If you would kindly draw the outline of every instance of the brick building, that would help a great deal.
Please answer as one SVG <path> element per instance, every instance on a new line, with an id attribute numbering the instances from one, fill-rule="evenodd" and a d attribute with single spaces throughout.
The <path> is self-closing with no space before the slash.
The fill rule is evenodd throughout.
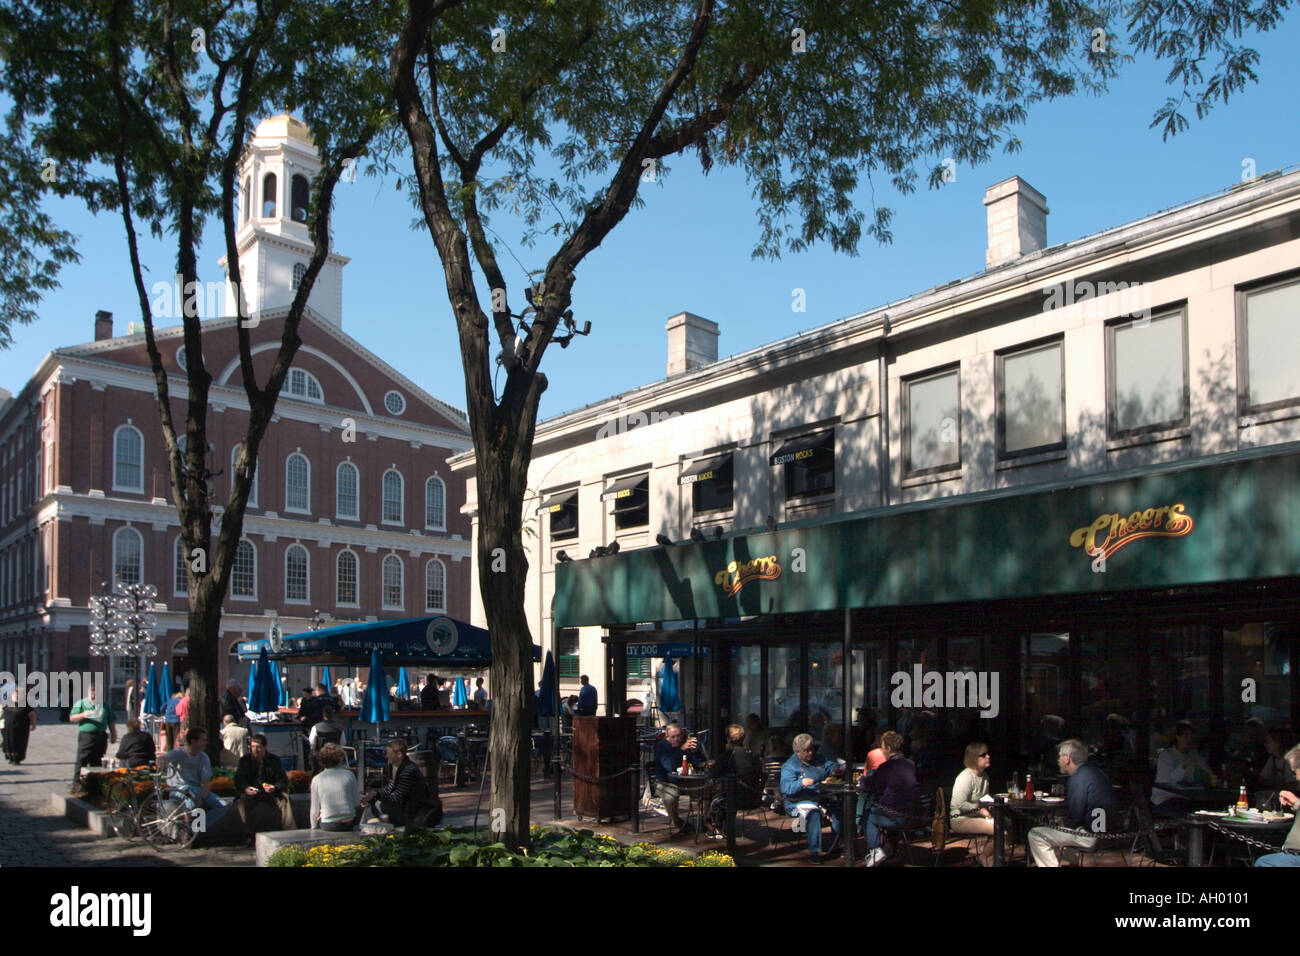
<path id="1" fill-rule="evenodd" d="M 451 476 L 447 458 L 470 447 L 465 413 L 423 391 L 342 331 L 342 270 L 348 259 L 331 254 L 300 326 L 301 345 L 263 443 L 224 611 L 222 677 L 247 675 L 233 654 L 238 641 L 264 637 L 274 615 L 287 635 L 306 630 L 317 615 L 338 621 L 414 617 L 436 612 L 467 619 L 470 599 L 469 519 L 462 515 L 466 483 Z M 185 671 L 187 601 L 177 516 L 143 331 L 114 337 L 110 313 L 95 317 L 94 341 L 51 351 L 26 386 L 0 404 L 0 670 L 100 670 L 104 659 L 89 657 L 88 600 L 105 583 L 152 583 L 158 588 L 157 658 Z M 264 384 L 277 351 L 284 317 L 310 252 L 301 187 L 317 171 L 315 151 L 303 125 L 283 115 L 260 124 L 244 160 L 240 241 L 243 267 L 257 275 L 250 293 L 254 368 Z M 241 382 L 235 317 L 204 319 L 204 360 L 213 378 L 208 422 L 209 468 L 214 474 L 214 536 L 230 486 L 232 456 L 246 428 L 248 407 Z M 155 330 L 168 374 L 176 421 L 183 423 L 187 390 L 182 326 Z M 117 657 L 111 663 L 109 685 L 117 702 L 138 662 Z M 167 315 L 172 290 L 155 287 L 154 316 Z M 254 186 L 263 202 L 253 209 Z"/>

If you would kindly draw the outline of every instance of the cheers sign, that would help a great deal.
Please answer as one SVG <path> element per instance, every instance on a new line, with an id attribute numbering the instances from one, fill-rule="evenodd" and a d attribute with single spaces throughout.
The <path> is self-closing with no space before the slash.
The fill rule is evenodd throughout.
<path id="1" fill-rule="evenodd" d="M 1070 536 L 1071 547 L 1082 547 L 1086 554 L 1093 557 L 1107 558 L 1132 541 L 1151 536 L 1181 537 L 1189 534 L 1194 525 L 1193 517 L 1185 513 L 1185 506 L 1181 503 L 1136 511 L 1127 516 L 1116 513 L 1098 515 L 1090 525 L 1075 529 Z"/>
<path id="2" fill-rule="evenodd" d="M 781 568 L 777 556 L 771 555 L 741 562 L 731 561 L 723 571 L 715 573 L 715 584 L 723 589 L 726 596 L 733 596 L 747 583 L 752 580 L 775 580 L 781 576 Z"/>

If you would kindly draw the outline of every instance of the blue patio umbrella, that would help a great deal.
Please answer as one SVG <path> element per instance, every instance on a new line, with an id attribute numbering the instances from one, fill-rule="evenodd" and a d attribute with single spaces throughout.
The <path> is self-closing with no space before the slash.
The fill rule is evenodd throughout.
<path id="1" fill-rule="evenodd" d="M 170 699 L 174 692 L 174 685 L 171 677 L 169 662 L 164 661 L 162 669 L 161 686 L 164 697 L 164 701 Z"/>
<path id="2" fill-rule="evenodd" d="M 253 691 L 255 684 L 257 666 L 257 662 L 255 661 L 250 664 L 249 678 L 247 682 L 246 699 L 251 702 L 253 695 Z"/>
<path id="3" fill-rule="evenodd" d="M 278 709 L 280 698 L 278 675 L 264 647 L 257 660 L 248 705 L 249 710 L 258 713 L 272 712 Z"/>
<path id="4" fill-rule="evenodd" d="M 542 677 L 537 697 L 535 712 L 538 717 L 555 717 L 555 698 L 557 686 L 555 662 L 551 651 L 547 650 L 546 654 Z"/>
<path id="5" fill-rule="evenodd" d="M 148 685 L 143 706 L 143 712 L 150 715 L 159 716 L 164 713 L 167 699 L 157 674 L 156 663 L 151 661 L 147 678 Z"/>
<path id="6" fill-rule="evenodd" d="M 389 706 L 388 685 L 378 650 L 373 648 L 370 655 L 370 672 L 358 719 L 364 723 L 381 724 L 389 720 Z"/>
<path id="7" fill-rule="evenodd" d="M 322 681 L 330 692 L 332 695 L 333 691 L 333 684 L 331 675 L 330 666 L 326 665 L 323 670 Z"/>
<path id="8" fill-rule="evenodd" d="M 466 706 L 468 701 L 468 696 L 466 692 L 464 681 L 462 678 L 454 678 L 453 683 L 452 704 L 458 708 L 462 708 Z"/>
<path id="9" fill-rule="evenodd" d="M 666 655 L 661 673 L 658 707 L 661 712 L 669 712 L 682 710 L 682 706 L 678 691 L 677 678 L 673 665 L 673 659 L 671 655 Z"/>
<path id="10" fill-rule="evenodd" d="M 396 691 L 398 697 L 404 699 L 409 697 L 411 692 L 407 669 L 404 665 L 399 672 Z"/>

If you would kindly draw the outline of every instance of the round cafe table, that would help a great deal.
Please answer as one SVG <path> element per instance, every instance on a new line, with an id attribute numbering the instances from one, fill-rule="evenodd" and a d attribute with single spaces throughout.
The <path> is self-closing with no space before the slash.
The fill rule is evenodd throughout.
<path id="1" fill-rule="evenodd" d="M 699 772 L 688 774 L 677 772 L 668 774 L 669 781 L 675 785 L 681 794 L 689 796 L 690 800 L 689 821 L 695 829 L 694 840 L 698 842 L 707 817 L 707 802 L 706 795 L 710 782 L 706 768 L 699 768 Z"/>
<path id="2" fill-rule="evenodd" d="M 1055 815 L 1062 815 L 1066 808 L 1065 798 L 1060 798 L 1027 800 L 1016 798 L 1008 798 L 1004 795 L 995 795 L 994 803 L 985 806 L 991 811 L 994 822 L 993 851 L 993 866 L 1002 867 L 1006 865 L 1004 855 L 1006 822 L 1009 813 L 1027 819 L 1035 825 L 1045 819 Z"/>
<path id="3" fill-rule="evenodd" d="M 1204 831 L 1211 823 L 1258 839 L 1262 833 L 1288 832 L 1294 823 L 1294 814 L 1288 814 L 1284 817 L 1273 820 L 1258 821 L 1206 811 L 1197 811 L 1184 818 L 1183 823 L 1188 827 L 1188 853 L 1190 866 L 1203 866 Z"/>

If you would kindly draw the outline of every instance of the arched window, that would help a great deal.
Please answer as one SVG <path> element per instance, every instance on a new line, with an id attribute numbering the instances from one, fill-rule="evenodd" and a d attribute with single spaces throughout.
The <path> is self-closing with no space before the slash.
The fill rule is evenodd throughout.
<path id="1" fill-rule="evenodd" d="M 342 605 L 358 605 L 357 593 L 358 563 L 357 555 L 349 550 L 344 550 L 339 553 L 336 559 L 336 603 Z"/>
<path id="2" fill-rule="evenodd" d="M 122 425 L 114 432 L 114 471 L 113 490 L 143 493 L 143 439 L 139 430 L 132 425 Z"/>
<path id="3" fill-rule="evenodd" d="M 285 601 L 301 601 L 306 603 L 309 599 L 308 568 L 309 556 L 306 548 L 298 544 L 294 544 L 287 549 L 285 555 Z"/>
<path id="4" fill-rule="evenodd" d="M 247 507 L 258 507 L 257 498 L 257 490 L 258 486 L 256 470 L 256 463 L 254 462 L 252 466 L 253 470 L 250 482 L 247 503 Z M 238 444 L 232 449 L 231 458 L 231 465 L 232 487 L 236 470 L 236 464 L 242 444 Z"/>
<path id="5" fill-rule="evenodd" d="M 307 211 L 309 196 L 309 188 L 307 178 L 300 174 L 294 174 L 291 180 L 291 217 L 294 222 L 307 223 Z"/>
<path id="6" fill-rule="evenodd" d="M 445 530 L 445 485 L 439 477 L 431 477 L 426 480 L 425 509 L 425 527 L 430 529 Z"/>
<path id="7" fill-rule="evenodd" d="M 307 458 L 303 454 L 295 453 L 289 456 L 286 463 L 286 484 L 285 507 L 286 511 L 310 512 L 310 465 Z"/>
<path id="8" fill-rule="evenodd" d="M 187 562 L 182 537 L 178 535 L 175 540 L 174 557 L 174 595 L 179 596 L 188 596 Z"/>
<path id="9" fill-rule="evenodd" d="M 318 380 L 309 372 L 302 369 L 295 368 L 290 370 L 286 385 L 287 392 L 292 396 L 306 399 L 317 402 L 323 402 L 323 391 Z"/>
<path id="10" fill-rule="evenodd" d="M 397 555 L 390 554 L 384 558 L 382 568 L 382 599 L 384 608 L 399 610 L 403 609 L 403 568 L 401 560 Z"/>
<path id="11" fill-rule="evenodd" d="M 339 464 L 336 470 L 336 517 L 359 520 L 359 472 L 355 465 L 349 462 L 344 462 Z"/>
<path id="12" fill-rule="evenodd" d="M 445 582 L 446 578 L 445 567 L 439 559 L 435 558 L 427 561 L 425 573 L 425 587 L 426 597 L 425 608 L 427 612 L 445 612 Z"/>
<path id="13" fill-rule="evenodd" d="M 296 292 L 300 287 L 303 279 L 307 270 L 306 264 L 301 263 L 295 263 L 293 267 L 291 289 Z"/>
<path id="14" fill-rule="evenodd" d="M 381 518 L 384 523 L 394 523 L 401 524 L 403 520 L 403 479 L 400 473 L 393 468 L 385 472 L 382 481 L 382 513 Z"/>
<path id="15" fill-rule="evenodd" d="M 256 598 L 256 552 L 252 543 L 246 539 L 242 539 L 237 546 L 230 579 L 230 592 L 233 598 Z"/>
<path id="16" fill-rule="evenodd" d="M 133 528 L 126 527 L 116 530 L 112 541 L 114 582 L 126 585 L 142 583 L 143 575 L 142 563 L 143 541 L 140 533 Z"/>
<path id="17" fill-rule="evenodd" d="M 242 202 L 243 202 L 242 219 L 245 224 L 249 221 L 251 210 L 251 177 L 246 176 L 244 180 Z"/>
<path id="18" fill-rule="evenodd" d="M 277 178 L 274 173 L 268 173 L 263 177 L 262 192 L 262 218 L 274 218 L 276 214 L 276 206 Z"/>

